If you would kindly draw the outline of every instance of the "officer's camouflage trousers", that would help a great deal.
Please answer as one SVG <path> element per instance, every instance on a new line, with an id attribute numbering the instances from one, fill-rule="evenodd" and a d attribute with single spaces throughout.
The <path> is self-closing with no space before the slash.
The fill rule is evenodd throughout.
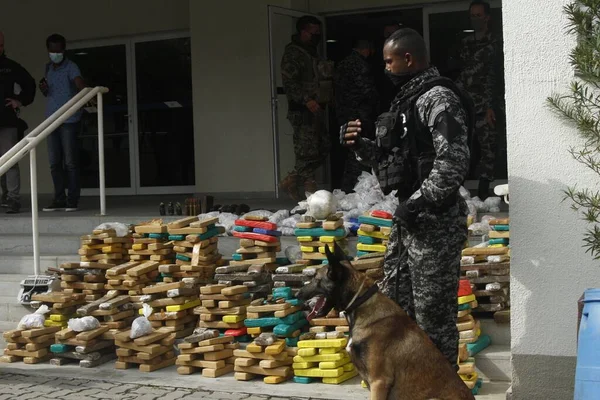
<path id="1" fill-rule="evenodd" d="M 474 160 L 476 163 L 476 172 L 478 173 L 478 177 L 492 181 L 494 180 L 495 160 L 497 137 L 496 130 L 490 127 L 485 121 L 486 113 L 476 115 L 476 121 L 474 135 L 479 147 L 479 160 Z"/>
<path id="2" fill-rule="evenodd" d="M 304 180 L 311 180 L 315 178 L 315 172 L 325 160 L 330 149 L 330 140 L 323 117 L 318 117 L 307 111 L 305 112 L 296 112 L 288 114 L 288 118 L 293 128 L 293 138 L 295 158 L 296 158 L 294 171 L 292 173 L 297 175 Z"/>
<path id="3" fill-rule="evenodd" d="M 392 228 L 384 263 L 385 287 L 380 287 L 383 293 L 392 299 L 395 299 L 396 283 L 396 272 L 399 264 L 398 295 L 397 302 L 416 322 L 428 335 L 452 365 L 457 369 L 458 353 L 457 306 L 458 284 L 460 273 L 461 251 L 467 238 L 466 217 L 457 216 L 442 222 L 438 219 L 433 230 L 419 231 L 414 234 L 410 233 L 403 227 L 399 230 L 397 222 Z M 406 256 L 401 260 L 400 257 L 409 243 L 410 246 Z"/>

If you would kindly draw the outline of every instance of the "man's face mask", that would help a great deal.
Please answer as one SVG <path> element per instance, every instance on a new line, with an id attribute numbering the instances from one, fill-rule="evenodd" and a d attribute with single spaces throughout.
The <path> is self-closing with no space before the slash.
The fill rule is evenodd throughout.
<path id="1" fill-rule="evenodd" d="M 485 30 L 487 25 L 487 23 L 485 19 L 480 17 L 472 17 L 471 20 L 471 27 L 477 32 L 481 32 Z"/>
<path id="2" fill-rule="evenodd" d="M 311 34 L 311 36 L 310 41 L 312 45 L 317 46 L 320 44 L 322 36 L 320 33 L 314 33 L 316 34 Z"/>
<path id="3" fill-rule="evenodd" d="M 49 57 L 52 62 L 56 64 L 58 64 L 62 62 L 64 58 L 64 54 L 62 53 L 49 53 Z"/>
<path id="4" fill-rule="evenodd" d="M 415 73 L 411 72 L 394 73 L 386 69 L 385 72 L 386 75 L 390 80 L 397 90 L 398 89 L 399 89 L 411 80 L 415 75 Z"/>

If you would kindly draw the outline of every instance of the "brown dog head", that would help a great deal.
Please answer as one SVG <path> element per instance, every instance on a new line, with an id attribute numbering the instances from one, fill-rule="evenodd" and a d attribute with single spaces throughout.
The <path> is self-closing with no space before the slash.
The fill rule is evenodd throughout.
<path id="1" fill-rule="evenodd" d="M 355 270 L 340 247 L 334 242 L 334 253 L 330 251 L 329 246 L 325 246 L 325 250 L 328 261 L 328 265 L 319 269 L 311 282 L 303 287 L 297 294 L 297 298 L 306 303 L 311 299 L 315 298 L 316 302 L 311 312 L 307 317 L 309 321 L 314 318 L 320 318 L 324 317 L 334 308 L 339 311 L 345 310 L 365 279 L 369 281 L 364 284 L 365 288 L 372 286 L 373 282 L 363 274 Z"/>

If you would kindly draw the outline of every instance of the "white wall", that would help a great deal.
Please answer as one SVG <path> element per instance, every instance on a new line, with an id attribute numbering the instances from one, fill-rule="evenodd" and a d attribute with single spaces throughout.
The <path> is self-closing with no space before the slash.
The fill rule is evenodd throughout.
<path id="1" fill-rule="evenodd" d="M 58 2 L 51 2 L 28 0 L 4 2 L 0 16 L 0 29 L 5 33 L 6 49 L 8 55 L 28 69 L 37 81 L 43 76 L 47 55 L 45 44 L 46 37 L 53 33 L 62 33 L 69 41 L 130 35 L 153 32 L 189 29 L 189 0 L 104 0 L 100 1 L 86 0 L 62 0 Z M 53 193 L 53 188 L 49 168 L 45 143 L 40 145 L 38 152 L 38 180 L 40 193 Z M 23 116 L 32 129 L 44 120 L 45 98 L 38 92 L 34 103 L 23 110 Z M 29 193 L 29 164 L 27 156 L 21 163 L 22 193 Z"/>
<path id="2" fill-rule="evenodd" d="M 582 248 L 582 237 L 586 226 L 570 208 L 569 202 L 561 203 L 563 190 L 570 185 L 590 187 L 598 178 L 572 159 L 568 152 L 569 147 L 581 143 L 575 130 L 558 119 L 546 105 L 546 98 L 556 90 L 565 91 L 574 73 L 567 57 L 574 44 L 574 38 L 564 34 L 567 21 L 561 9 L 569 0 L 533 0 L 526 2 L 504 1 L 503 17 L 504 28 L 509 186 L 511 197 L 511 239 L 512 251 L 511 274 L 513 378 L 514 399 L 571 399 L 576 351 L 576 301 L 586 288 L 599 286 L 598 264 Z"/>
<path id="3" fill-rule="evenodd" d="M 301 6 L 302 2 L 291 2 L 287 0 L 231 0 L 226 2 L 209 2 L 191 1 L 190 8 L 192 43 L 192 52 L 194 59 L 193 77 L 196 168 L 197 191 L 202 192 L 274 192 L 273 147 L 270 100 L 270 68 L 268 38 L 268 4 L 289 8 Z"/>

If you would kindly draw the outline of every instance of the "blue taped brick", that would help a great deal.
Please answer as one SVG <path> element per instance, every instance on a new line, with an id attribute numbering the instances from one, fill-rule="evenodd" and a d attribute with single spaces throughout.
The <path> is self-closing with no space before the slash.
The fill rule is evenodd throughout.
<path id="1" fill-rule="evenodd" d="M 238 232 L 252 232 L 252 228 L 251 227 L 239 226 L 234 226 L 234 230 Z"/>
<path id="2" fill-rule="evenodd" d="M 299 339 L 298 337 L 294 338 L 286 338 L 286 346 L 291 347 L 297 347 Z"/>
<path id="3" fill-rule="evenodd" d="M 186 235 L 169 235 L 168 238 L 168 240 L 177 241 L 185 241 L 186 237 Z"/>
<path id="4" fill-rule="evenodd" d="M 158 239 L 168 239 L 169 236 L 168 233 L 150 233 L 149 236 L 149 238 Z"/>
<path id="5" fill-rule="evenodd" d="M 191 258 L 188 257 L 181 254 L 176 254 L 176 259 L 187 262 L 191 261 Z"/>
<path id="6" fill-rule="evenodd" d="M 322 228 L 314 228 L 310 229 L 295 229 L 295 236 L 305 236 L 318 237 L 325 236 L 342 237 L 346 237 L 346 232 L 344 228 L 339 228 L 335 230 L 331 231 L 332 230 L 326 230 Z"/>
<path id="7" fill-rule="evenodd" d="M 272 236 L 278 237 L 282 235 L 281 231 L 276 231 L 259 228 L 253 228 L 252 232 L 257 233 Z"/>
<path id="8" fill-rule="evenodd" d="M 310 384 L 314 382 L 315 382 L 315 380 L 314 378 L 306 377 L 298 377 L 296 375 L 293 379 L 295 383 L 304 384 Z"/>
<path id="9" fill-rule="evenodd" d="M 53 353 L 58 353 L 56 354 L 64 353 L 68 351 L 70 346 L 63 344 L 52 344 L 50 347 L 50 351 Z"/>
<path id="10" fill-rule="evenodd" d="M 284 324 L 278 325 L 273 328 L 273 333 L 279 336 L 288 337 L 292 335 L 296 331 L 308 324 L 308 321 L 305 319 L 301 319 L 292 324 Z"/>

